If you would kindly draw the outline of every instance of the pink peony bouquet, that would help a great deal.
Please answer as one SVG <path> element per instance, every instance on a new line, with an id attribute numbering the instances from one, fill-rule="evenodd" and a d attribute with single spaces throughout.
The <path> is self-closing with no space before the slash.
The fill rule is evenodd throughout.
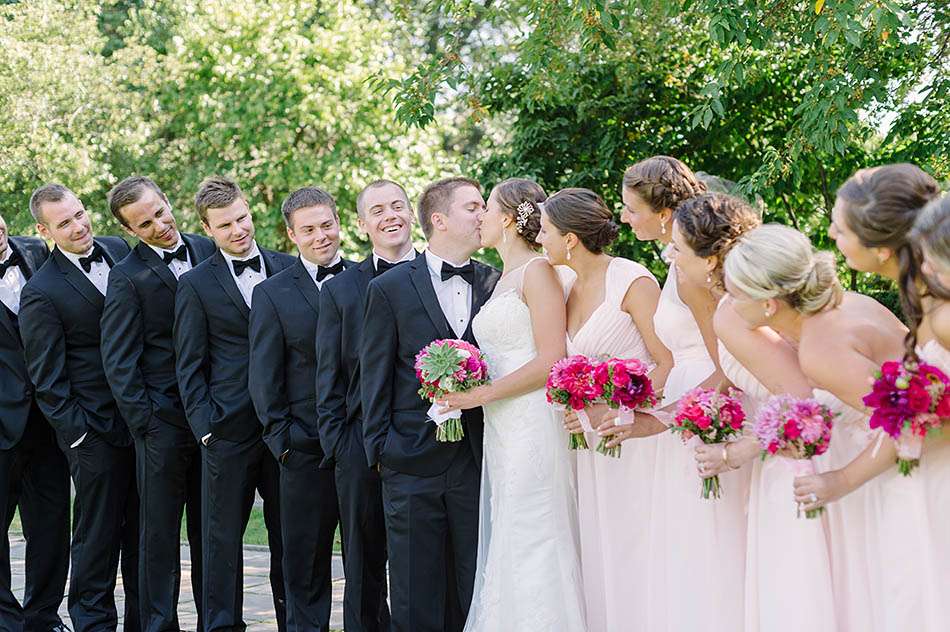
<path id="1" fill-rule="evenodd" d="M 924 439 L 928 434 L 940 428 L 944 419 L 950 418 L 950 393 L 948 389 L 948 377 L 940 369 L 925 363 L 915 365 L 894 361 L 884 363 L 876 374 L 872 391 L 863 398 L 863 402 L 872 410 L 870 425 L 871 429 L 881 428 L 896 441 L 898 454 L 897 464 L 901 474 L 907 476 L 919 465 Z"/>
<path id="2" fill-rule="evenodd" d="M 428 416 L 437 424 L 436 439 L 441 442 L 458 442 L 464 437 L 460 410 L 444 414 L 438 412 L 439 406 L 433 402 L 449 393 L 466 391 L 478 386 L 488 383 L 488 366 L 482 353 L 477 347 L 465 341 L 456 339 L 441 339 L 429 343 L 416 355 L 414 367 L 421 386 L 418 392 L 421 397 L 433 403 L 428 412 Z"/>
<path id="3" fill-rule="evenodd" d="M 796 476 L 810 475 L 816 473 L 812 457 L 823 454 L 829 447 L 834 416 L 828 408 L 813 399 L 802 399 L 787 395 L 778 395 L 770 398 L 760 409 L 752 426 L 753 432 L 763 450 L 763 459 L 768 455 L 776 455 L 786 460 Z M 822 512 L 823 508 L 806 511 L 806 518 L 815 518 Z"/>
<path id="4" fill-rule="evenodd" d="M 547 401 L 561 409 L 571 408 L 586 426 L 590 425 L 584 410 L 587 406 L 599 401 L 604 393 L 604 382 L 598 382 L 597 369 L 598 363 L 583 355 L 575 355 L 560 360 L 552 366 L 546 385 Z M 571 433 L 569 445 L 570 449 L 590 449 L 585 437 L 582 433 Z M 606 378 L 602 374 L 599 378 Z"/>
<path id="5" fill-rule="evenodd" d="M 652 382 L 647 375 L 648 366 L 640 360 L 613 358 L 599 364 L 595 369 L 595 382 L 603 384 L 604 388 L 602 399 L 610 408 L 621 410 L 616 422 L 618 425 L 634 423 L 634 410 L 640 408 L 645 404 L 656 406 L 656 398 Z M 621 445 L 610 448 L 605 447 L 608 440 L 605 436 L 598 445 L 596 451 L 605 455 L 619 458 L 621 454 Z"/>
<path id="6" fill-rule="evenodd" d="M 711 389 L 696 388 L 689 391 L 678 401 L 673 424 L 670 429 L 675 432 L 680 432 L 686 445 L 711 444 L 722 443 L 740 434 L 745 418 L 745 413 L 738 399 L 732 390 L 727 394 Z M 703 479 L 702 496 L 705 500 L 711 496 L 718 499 L 721 495 L 721 488 L 718 475 Z"/>

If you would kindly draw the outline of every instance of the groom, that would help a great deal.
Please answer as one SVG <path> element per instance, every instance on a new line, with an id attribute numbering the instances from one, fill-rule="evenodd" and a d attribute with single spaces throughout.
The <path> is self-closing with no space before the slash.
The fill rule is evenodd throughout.
<path id="1" fill-rule="evenodd" d="M 480 246 L 480 219 L 485 207 L 478 182 L 457 176 L 429 184 L 420 198 L 418 212 L 421 226 L 429 244 L 425 254 L 378 277 L 369 284 L 361 350 L 361 386 L 364 415 L 364 444 L 369 465 L 380 471 L 388 542 L 393 632 L 435 632 L 461 630 L 472 598 L 476 556 L 482 433 L 482 409 L 467 410 L 463 414 L 464 439 L 455 443 L 440 443 L 435 440 L 435 425 L 426 419 L 429 404 L 417 395 L 419 385 L 413 366 L 416 354 L 433 339 L 460 338 L 475 343 L 470 322 L 490 295 L 500 272 L 469 258 Z"/>

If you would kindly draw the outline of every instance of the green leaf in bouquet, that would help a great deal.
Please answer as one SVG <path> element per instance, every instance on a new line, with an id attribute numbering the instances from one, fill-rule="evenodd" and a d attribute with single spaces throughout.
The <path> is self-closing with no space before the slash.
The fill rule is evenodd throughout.
<path id="1" fill-rule="evenodd" d="M 422 360 L 420 366 L 422 372 L 428 381 L 434 381 L 443 378 L 452 374 L 456 371 L 463 356 L 461 351 L 447 344 L 442 344 L 438 345 L 432 345 L 426 355 Z"/>

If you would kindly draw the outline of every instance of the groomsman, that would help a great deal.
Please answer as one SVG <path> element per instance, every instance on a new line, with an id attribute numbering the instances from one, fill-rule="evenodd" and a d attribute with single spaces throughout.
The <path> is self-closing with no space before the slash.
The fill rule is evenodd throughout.
<path id="1" fill-rule="evenodd" d="M 388 632 L 391 619 L 386 601 L 386 537 L 379 475 L 376 469 L 367 466 L 363 442 L 363 429 L 359 367 L 359 356 L 367 285 L 372 279 L 399 263 L 413 260 L 416 255 L 411 242 L 413 211 L 404 189 L 395 182 L 379 179 L 362 190 L 356 200 L 359 227 L 370 239 L 374 252 L 358 265 L 327 283 L 320 295 L 320 316 L 316 334 L 317 357 L 317 405 L 321 443 L 325 446 L 328 460 L 334 462 L 343 543 L 345 584 L 344 597 L 344 628 L 349 632 Z"/>
<path id="2" fill-rule="evenodd" d="M 4 376 L 0 382 L 0 520 L 3 530 L 0 546 L 0 630 L 48 632 L 67 630 L 57 613 L 65 590 L 68 565 L 69 530 L 69 475 L 65 457 L 58 447 L 52 428 L 37 406 L 24 358 L 18 320 L 22 288 L 48 257 L 50 251 L 42 240 L 30 237 L 8 237 L 5 220 L 0 216 L 0 375 Z M 11 591 L 8 528 L 18 507 L 26 543 L 26 552 L 24 602 L 22 607 Z"/>
<path id="3" fill-rule="evenodd" d="M 214 243 L 206 237 L 180 233 L 168 199 L 155 182 L 144 176 L 132 176 L 120 182 L 109 192 L 110 210 L 126 232 L 140 240 L 129 255 L 111 269 L 101 322 L 103 333 L 101 345 L 104 367 L 115 401 L 131 432 L 136 448 L 136 472 L 140 505 L 139 596 L 143 631 L 156 632 L 180 629 L 177 610 L 180 582 L 180 531 L 182 515 L 186 507 L 192 569 L 191 580 L 196 603 L 201 603 L 200 458 L 197 442 L 189 429 L 178 389 L 172 333 L 177 278 L 215 252 Z"/>
<path id="4" fill-rule="evenodd" d="M 379 467 L 387 531 L 393 631 L 398 632 L 434 632 L 462 629 L 472 597 L 476 560 L 481 450 L 483 431 L 481 408 L 462 413 L 464 437 L 460 442 L 437 442 L 434 424 L 426 418 L 430 404 L 419 397 L 414 362 L 417 352 L 434 339 L 459 338 L 475 343 L 470 322 L 490 296 L 500 272 L 469 258 L 480 246 L 480 218 L 485 208 L 478 183 L 466 178 L 449 178 L 429 185 L 420 198 L 418 212 L 421 225 L 429 243 L 425 254 L 380 276 L 369 283 L 361 349 L 361 394 L 365 451 L 370 467 Z"/>
<path id="5" fill-rule="evenodd" d="M 248 391 L 248 376 L 261 368 L 249 364 L 248 323 L 254 286 L 293 264 L 294 257 L 257 247 L 249 206 L 238 184 L 226 178 L 214 176 L 202 182 L 196 195 L 196 207 L 203 226 L 220 250 L 179 278 L 175 306 L 174 338 L 178 384 L 190 427 L 201 444 L 202 484 L 203 615 L 205 630 L 243 630 L 243 535 L 251 512 L 256 488 L 264 500 L 264 514 L 271 556 L 270 582 L 280 631 L 285 629 L 286 619 L 279 513 L 278 467 L 261 439 L 261 424 L 255 412 Z"/>
<path id="6" fill-rule="evenodd" d="M 328 631 L 332 598 L 332 547 L 339 514 L 332 467 L 322 465 L 324 453 L 316 426 L 315 371 L 318 352 L 315 345 L 319 295 L 326 282 L 353 264 L 340 257 L 340 225 L 335 202 L 327 192 L 315 187 L 305 187 L 290 194 L 281 206 L 288 234 L 301 255 L 293 265 L 255 287 L 250 318 L 250 361 L 249 390 L 258 415 L 264 426 L 264 440 L 280 464 L 281 533 L 285 546 L 283 564 L 286 590 L 287 628 L 292 631 Z"/>
<path id="7" fill-rule="evenodd" d="M 65 453 L 75 489 L 68 607 L 75 631 L 116 629 L 117 619 L 114 591 L 120 556 L 125 597 L 124 629 L 140 630 L 137 590 L 138 540 L 138 501 L 134 481 L 134 452 L 129 432 L 107 384 L 100 347 L 100 322 L 110 269 L 130 252 L 127 244 L 119 237 L 94 238 L 89 217 L 81 201 L 65 186 L 49 183 L 33 191 L 29 207 L 41 236 L 56 243 L 51 256 L 27 283 L 22 292 L 19 319 L 27 365 L 40 407 L 54 428 L 60 448 Z"/>

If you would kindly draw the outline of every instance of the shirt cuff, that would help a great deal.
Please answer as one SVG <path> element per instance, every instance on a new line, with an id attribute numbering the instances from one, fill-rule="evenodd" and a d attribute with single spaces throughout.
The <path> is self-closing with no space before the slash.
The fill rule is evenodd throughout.
<path id="1" fill-rule="evenodd" d="M 209 432 L 201 438 L 201 443 L 206 446 L 207 446 L 210 439 L 212 435 L 213 434 Z"/>
<path id="2" fill-rule="evenodd" d="M 72 444 L 71 443 L 70 448 L 75 448 L 81 444 L 87 436 L 88 432 L 86 432 L 76 441 Z"/>

